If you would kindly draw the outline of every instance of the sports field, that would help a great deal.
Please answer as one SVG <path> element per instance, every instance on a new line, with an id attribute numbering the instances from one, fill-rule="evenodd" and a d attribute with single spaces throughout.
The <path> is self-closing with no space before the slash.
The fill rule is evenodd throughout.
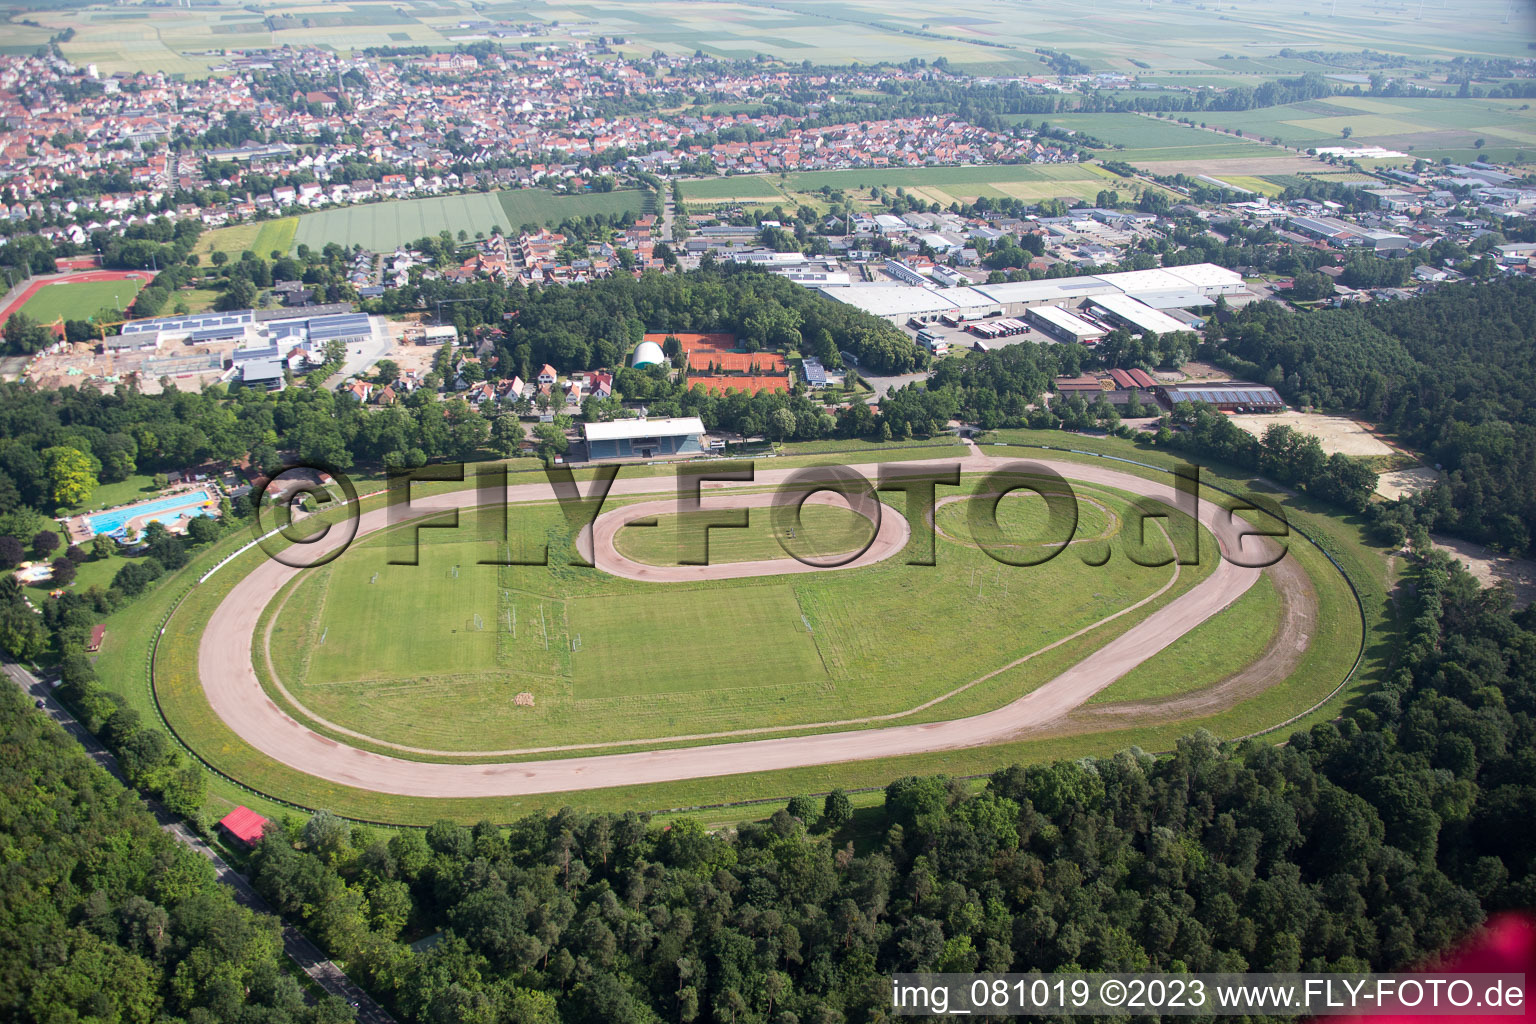
<path id="1" fill-rule="evenodd" d="M 1095 568 L 1074 548 L 1041 566 L 1013 568 L 995 562 L 972 543 L 967 514 L 973 502 L 953 499 L 938 509 L 938 567 L 908 566 L 894 560 L 855 570 L 697 583 L 647 584 L 562 564 L 569 533 L 558 510 L 531 505 L 513 517 L 513 551 L 525 554 L 548 543 L 551 566 L 478 566 L 488 547 L 452 539 L 457 531 L 421 530 L 420 566 L 386 566 L 394 544 L 380 535 L 355 546 L 333 564 L 303 577 L 272 618 L 271 668 L 303 713 L 383 742 L 439 751 L 483 751 L 663 737 L 682 733 L 818 723 L 911 710 L 1156 593 L 1152 603 L 1065 647 L 979 683 L 924 713 L 941 719 L 998 705 L 1045 680 L 1064 663 L 1194 585 L 1212 566 L 1142 568 L 1123 556 Z M 749 529 L 711 531 L 711 563 L 783 557 L 765 509 L 759 509 Z M 800 529 L 837 549 L 862 546 L 869 528 L 843 506 L 810 503 Z M 665 564 L 676 560 L 678 517 L 657 516 L 658 526 L 623 528 L 619 551 Z M 1045 528 L 1040 499 L 1014 495 L 998 505 L 1004 543 L 1035 547 Z M 1123 519 L 1124 499 L 1112 492 L 1083 493 L 1077 537 L 1102 544 Z M 533 707 L 514 704 L 517 693 L 533 694 Z"/>
<path id="2" fill-rule="evenodd" d="M 544 189 L 522 189 L 502 192 L 477 193 L 357 205 L 315 212 L 299 217 L 292 244 L 305 244 L 316 249 L 333 242 L 349 248 L 357 244 L 370 251 L 386 251 L 445 230 L 456 236 L 462 230 L 470 237 L 490 234 L 492 230 L 515 234 L 523 225 L 554 225 L 567 218 L 600 213 L 644 212 L 649 193 L 633 190 L 560 197 Z"/>
<path id="3" fill-rule="evenodd" d="M 123 278 L 118 280 L 59 283 L 45 285 L 33 294 L 21 307 L 21 312 L 41 323 L 50 324 L 62 318 L 84 318 L 104 309 L 125 309 L 147 281 L 140 278 Z"/>

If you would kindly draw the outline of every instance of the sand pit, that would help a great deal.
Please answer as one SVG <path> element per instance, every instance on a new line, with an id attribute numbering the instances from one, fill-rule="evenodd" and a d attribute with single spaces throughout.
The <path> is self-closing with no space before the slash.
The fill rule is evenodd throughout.
<path id="1" fill-rule="evenodd" d="M 1536 562 L 1500 555 L 1481 545 L 1445 535 L 1431 535 L 1431 542 L 1435 548 L 1446 551 L 1462 564 L 1486 588 L 1500 582 L 1508 584 L 1514 594 L 1516 607 L 1523 608 L 1536 599 Z"/>
<path id="2" fill-rule="evenodd" d="M 1414 467 L 1405 469 L 1390 471 L 1380 475 L 1375 492 L 1391 500 L 1395 500 L 1433 486 L 1439 477 L 1439 473 L 1427 467 Z"/>
<path id="3" fill-rule="evenodd" d="M 1372 456 L 1393 454 L 1392 449 L 1370 433 L 1359 423 L 1346 417 L 1289 411 L 1275 414 L 1234 416 L 1233 423 L 1250 434 L 1261 437 L 1270 426 L 1278 424 L 1287 426 L 1318 437 L 1326 454 L 1341 453 L 1348 456 Z"/>

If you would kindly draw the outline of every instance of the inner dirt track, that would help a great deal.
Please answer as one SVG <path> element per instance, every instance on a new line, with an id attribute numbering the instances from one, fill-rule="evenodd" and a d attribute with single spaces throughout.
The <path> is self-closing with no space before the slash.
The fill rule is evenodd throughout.
<path id="1" fill-rule="evenodd" d="M 198 655 L 199 677 L 211 708 L 235 734 L 263 754 L 294 769 L 339 784 L 377 792 L 420 797 L 488 797 L 539 794 L 768 771 L 988 745 L 1046 731 L 1109 684 L 1233 602 L 1258 580 L 1261 570 L 1239 567 L 1223 557 L 1207 578 L 1037 689 L 995 710 L 950 721 L 615 754 L 505 763 L 456 764 L 410 761 L 342 745 L 287 715 L 264 691 L 252 666 L 256 627 L 263 610 L 300 571 L 268 559 L 238 582 L 215 610 L 202 632 Z M 584 554 L 602 569 L 657 582 L 724 578 L 815 570 L 789 558 L 770 562 L 668 567 L 631 562 L 612 549 L 613 536 L 624 522 L 677 508 L 671 500 L 615 509 L 601 515 L 582 539 Z M 1175 504 L 1173 486 L 1107 467 L 1033 459 L 1063 477 Z M 1225 554 L 1238 551 L 1250 555 L 1266 540 L 1239 536 L 1247 524 L 1202 498 L 1198 514 Z M 908 534 L 904 516 L 883 515 L 882 528 L 868 550 L 849 566 L 867 565 L 900 553 Z M 412 518 L 476 505 L 481 498 L 472 488 L 412 501 Z M 666 478 L 626 478 L 620 473 L 610 496 L 654 493 L 671 482 Z M 729 508 L 766 503 L 770 496 L 717 494 L 705 487 L 705 508 Z M 552 488 L 543 482 L 508 487 L 509 503 L 553 500 Z M 386 508 L 363 513 L 356 524 L 359 538 L 389 525 Z M 1003 465 L 973 450 L 960 463 L 963 473 L 986 473 Z M 782 484 L 795 470 L 759 471 L 751 486 Z M 329 537 L 305 550 L 316 553 L 343 542 L 346 531 L 333 528 Z M 874 481 L 878 465 L 850 467 Z"/>

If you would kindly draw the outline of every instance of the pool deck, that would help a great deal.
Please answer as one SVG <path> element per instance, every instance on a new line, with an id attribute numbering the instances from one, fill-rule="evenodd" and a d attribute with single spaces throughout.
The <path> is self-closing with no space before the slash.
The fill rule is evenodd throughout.
<path id="1" fill-rule="evenodd" d="M 64 522 L 71 544 L 86 544 L 96 535 L 91 526 L 92 518 L 159 502 L 184 494 L 188 499 L 184 504 L 174 505 L 152 512 L 130 517 L 123 522 L 130 535 L 143 530 L 149 521 L 160 520 L 177 513 L 185 513 L 202 507 L 207 500 L 217 503 L 222 493 L 210 481 L 168 489 L 155 497 L 130 504 L 69 517 Z M 175 523 L 167 523 L 167 528 L 174 532 L 184 532 L 186 519 Z M 204 493 L 210 495 L 208 499 L 196 500 L 191 496 Z"/>

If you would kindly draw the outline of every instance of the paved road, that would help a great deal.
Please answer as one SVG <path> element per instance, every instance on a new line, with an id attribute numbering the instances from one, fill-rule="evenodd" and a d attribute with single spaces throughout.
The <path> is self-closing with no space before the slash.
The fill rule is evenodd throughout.
<path id="1" fill-rule="evenodd" d="M 675 205 L 671 196 L 670 188 L 665 188 L 663 192 L 663 204 L 660 240 L 671 244 L 673 240 L 673 227 L 675 215 Z"/>
<path id="2" fill-rule="evenodd" d="M 355 984 L 307 938 L 295 928 L 283 923 L 282 934 L 286 955 L 327 992 L 356 1007 L 357 1019 L 365 1024 L 394 1024 L 393 1018 L 365 992 Z M 114 756 L 54 698 L 45 683 L 22 666 L 7 659 L 3 663 L 4 674 L 33 700 L 42 700 L 44 712 L 79 741 L 93 760 L 125 785 L 129 785 Z M 156 801 L 146 798 L 145 802 L 165 832 L 212 863 L 219 881 L 232 888 L 236 901 L 258 912 L 276 915 L 255 890 L 247 878 L 233 868 L 211 847 Z"/>
<path id="3" fill-rule="evenodd" d="M 299 571 L 273 561 L 264 562 L 237 583 L 204 627 L 199 650 L 199 675 L 210 706 L 232 731 L 271 759 L 310 775 L 363 790 L 427 797 L 503 796 L 560 792 L 748 773 L 973 747 L 1015 739 L 1056 722 L 1106 686 L 1236 600 L 1259 578 L 1260 572 L 1223 559 L 1209 576 L 1037 689 L 993 711 L 960 719 L 884 728 L 554 760 L 468 764 L 411 761 L 340 745 L 291 717 L 267 695 L 253 669 L 254 634 L 261 612 Z M 1039 460 L 1066 478 L 1118 489 L 1172 505 L 1178 503 L 1171 486 L 1104 466 Z M 1253 550 L 1236 536 L 1244 528 L 1212 502 L 1200 503 L 1200 518 L 1226 552 Z M 479 500 L 474 492 L 458 491 L 414 501 L 411 510 L 421 516 Z M 663 480 L 619 477 L 610 494 L 654 493 Z M 510 503 L 553 498 L 545 483 L 508 487 Z M 388 509 L 362 513 L 356 537 L 388 526 Z M 978 451 L 961 461 L 967 472 L 987 472 L 997 464 Z M 793 470 L 770 470 L 756 474 L 756 484 L 781 484 Z M 336 531 L 305 555 L 327 552 L 343 541 L 343 531 Z M 786 559 L 775 571 L 795 571 L 800 564 Z M 873 478 L 877 466 L 854 466 L 854 470 Z M 709 504 L 724 508 L 734 496 L 721 495 Z M 729 574 L 729 562 L 715 568 Z"/>
<path id="4" fill-rule="evenodd" d="M 340 370 L 325 381 L 324 389 L 334 391 L 344 381 L 350 377 L 360 376 L 377 362 L 389 354 L 394 348 L 393 340 L 386 328 L 376 328 L 372 340 L 361 345 L 348 345 L 346 357 Z"/>
<path id="5" fill-rule="evenodd" d="M 860 371 L 861 378 L 870 385 L 873 390 L 871 395 L 866 400 L 868 404 L 876 404 L 889 393 L 900 389 L 908 384 L 913 382 L 926 380 L 929 374 L 925 372 L 890 376 L 871 376 Z"/>

